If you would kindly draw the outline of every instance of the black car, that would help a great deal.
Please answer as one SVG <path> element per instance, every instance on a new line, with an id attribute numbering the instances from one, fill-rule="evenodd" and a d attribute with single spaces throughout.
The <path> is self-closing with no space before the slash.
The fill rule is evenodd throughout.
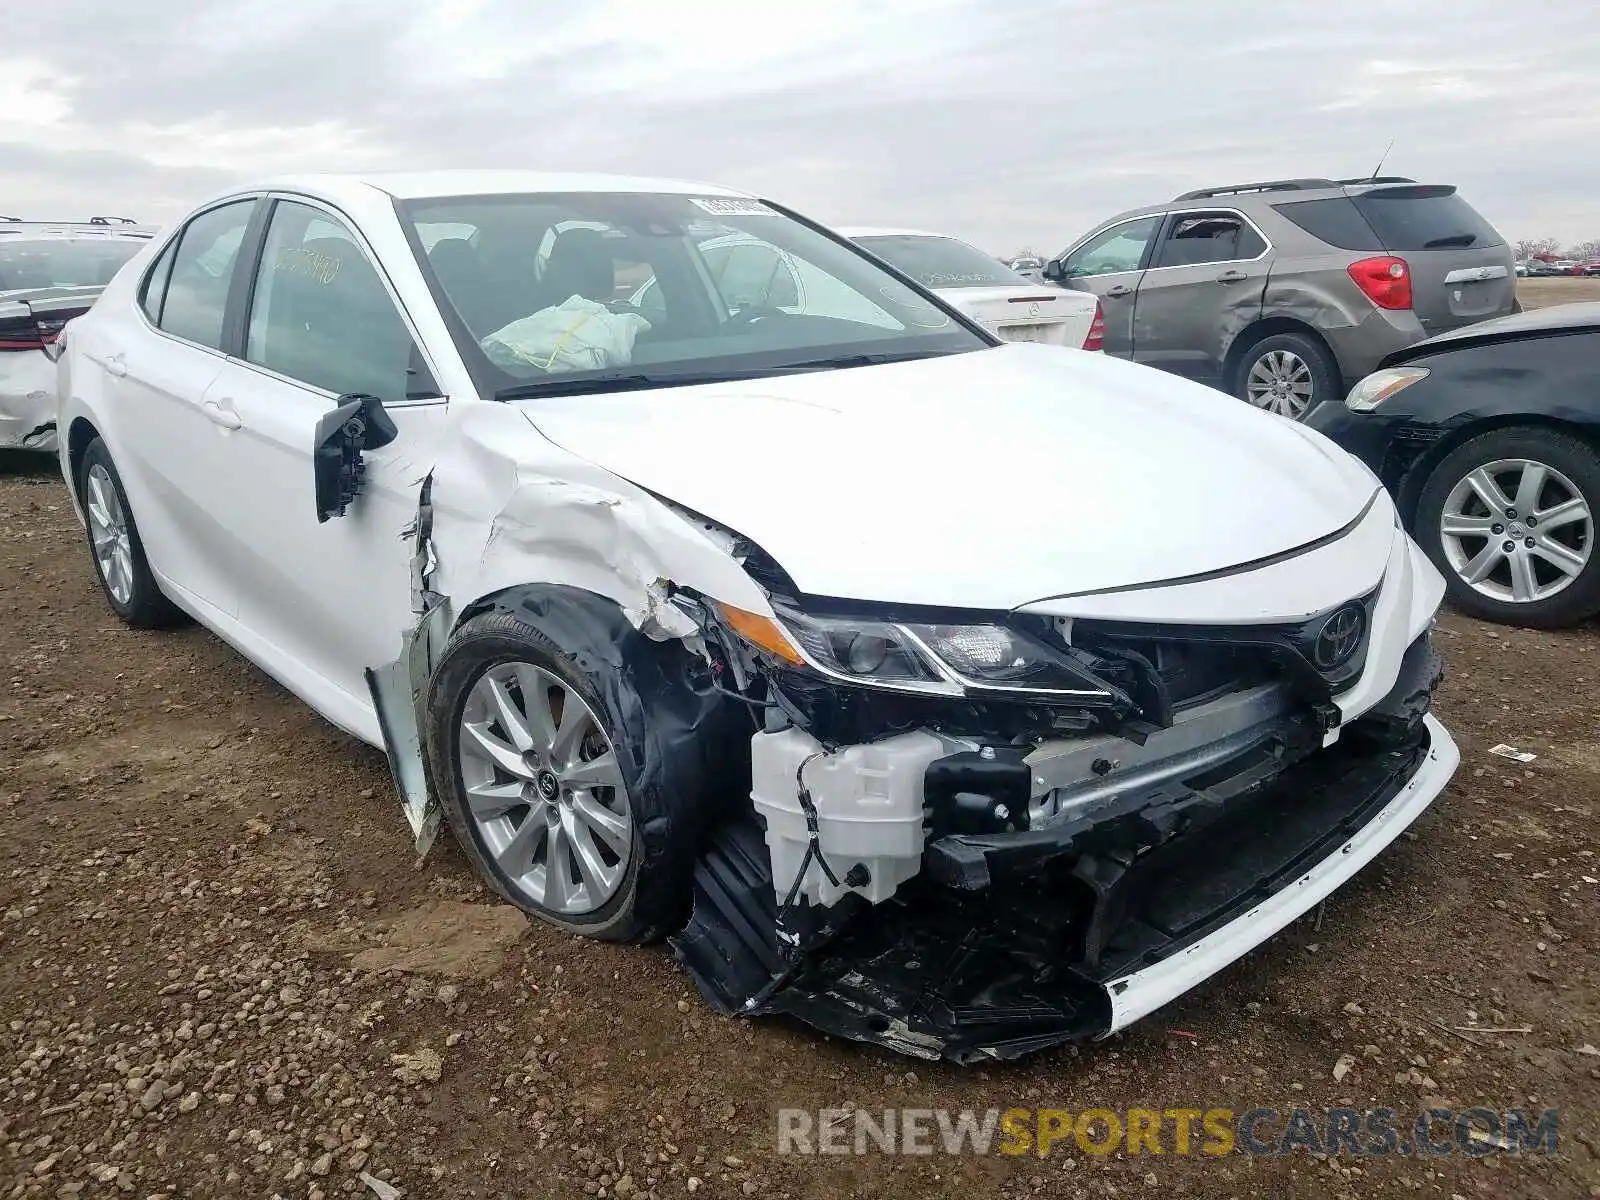
<path id="1" fill-rule="evenodd" d="M 1547 628 L 1571 624 L 1600 612 L 1600 555 L 1594 547 L 1600 507 L 1600 303 L 1575 303 L 1530 311 L 1452 331 L 1392 353 L 1343 400 L 1322 403 L 1307 422 L 1365 462 L 1389 488 L 1410 531 L 1445 576 L 1452 603 L 1470 614 L 1494 621 Z"/>

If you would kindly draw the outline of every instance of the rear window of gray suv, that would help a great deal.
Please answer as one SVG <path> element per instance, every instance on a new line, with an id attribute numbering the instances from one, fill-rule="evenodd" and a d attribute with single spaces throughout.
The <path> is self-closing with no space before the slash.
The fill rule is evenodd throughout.
<path id="1" fill-rule="evenodd" d="M 1417 187 L 1378 190 L 1353 197 L 1352 202 L 1377 234 L 1386 249 L 1393 251 L 1410 251 L 1469 247 L 1480 249 L 1503 245 L 1498 233 L 1451 187 Z"/>
<path id="2" fill-rule="evenodd" d="M 1422 186 L 1401 188 L 1385 188 L 1347 198 L 1339 197 L 1278 203 L 1272 209 L 1318 239 L 1341 249 L 1377 253 L 1471 247 L 1481 249 L 1504 244 L 1497 232 L 1450 186 Z"/>

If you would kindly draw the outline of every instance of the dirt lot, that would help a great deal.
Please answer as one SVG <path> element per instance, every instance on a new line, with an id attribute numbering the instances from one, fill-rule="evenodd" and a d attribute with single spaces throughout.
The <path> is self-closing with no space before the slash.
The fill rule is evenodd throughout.
<path id="1" fill-rule="evenodd" d="M 664 949 L 610 947 L 567 938 L 490 902 L 446 837 L 425 864 L 415 866 L 380 756 L 334 731 L 203 630 L 148 635 L 120 627 L 100 599 L 65 493 L 48 466 L 0 460 L 0 926 L 0 1196 L 320 1197 L 362 1193 L 363 1170 L 415 1197 L 677 1196 L 726 1197 L 1317 1196 L 1600 1197 L 1600 704 L 1600 627 L 1552 635 L 1494 628 L 1446 615 L 1438 635 L 1452 671 L 1437 706 L 1464 749 L 1457 781 L 1411 832 L 1329 903 L 1190 996 L 1105 1044 L 984 1070 L 931 1066 L 824 1039 L 799 1026 L 720 1019 L 706 1011 Z M 1394 1107 L 1560 1108 L 1560 1156 L 1329 1159 L 1173 1156 L 1092 1157 L 1065 1142 L 1049 1157 L 778 1157 L 777 1108 L 864 1108 Z M 1487 754 L 1500 741 L 1538 753 L 1528 767 Z"/>
<path id="2" fill-rule="evenodd" d="M 1600 300 L 1600 277 L 1544 277 L 1519 280 L 1517 290 L 1525 309 L 1572 302 Z"/>

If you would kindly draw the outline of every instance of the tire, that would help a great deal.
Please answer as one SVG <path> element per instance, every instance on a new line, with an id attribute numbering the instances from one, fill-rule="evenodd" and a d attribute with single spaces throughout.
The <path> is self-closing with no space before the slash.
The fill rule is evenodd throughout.
<path id="1" fill-rule="evenodd" d="M 467 620 L 454 635 L 429 685 L 428 742 L 433 778 L 452 833 L 477 872 L 508 902 L 568 932 L 616 942 L 652 941 L 679 927 L 687 915 L 694 862 L 702 837 L 738 787 L 748 794 L 747 736 L 742 781 L 738 742 L 724 736 L 732 727 L 726 703 L 680 643 L 652 643 L 629 624 L 614 604 L 572 588 L 538 589 Z M 562 752 L 538 731 L 560 725 L 575 697 L 594 726 Z M 517 771 L 507 770 L 502 746 L 514 749 L 522 739 L 532 742 Z M 527 738 L 512 730 L 490 683 L 497 684 Z M 615 773 L 592 766 L 606 757 L 591 731 L 609 743 Z M 530 697 L 543 692 L 545 719 L 528 720 Z M 476 724 L 499 745 L 491 755 L 466 725 Z M 557 844 L 574 851 L 562 856 L 552 877 L 550 850 Z M 568 784 L 582 775 L 592 786 Z"/>
<path id="2" fill-rule="evenodd" d="M 1251 345 L 1242 356 L 1235 371 L 1232 390 L 1237 397 L 1255 406 L 1295 421 L 1302 420 L 1318 403 L 1340 396 L 1341 375 L 1332 355 L 1320 341 L 1310 335 L 1297 333 L 1279 333 L 1270 335 Z"/>
<path id="3" fill-rule="evenodd" d="M 140 629 L 162 629 L 184 624 L 188 617 L 162 593 L 151 571 L 119 474 L 103 440 L 97 437 L 87 447 L 78 468 L 77 489 L 84 510 L 91 560 L 103 594 L 115 614 L 129 626 Z"/>
<path id="4" fill-rule="evenodd" d="M 1593 543 L 1600 524 L 1600 455 L 1592 445 L 1561 431 L 1532 427 L 1511 427 L 1482 434 L 1457 447 L 1430 472 L 1419 494 L 1415 523 L 1416 539 L 1445 577 L 1449 598 L 1460 610 L 1489 621 L 1540 628 L 1556 628 L 1576 623 L 1600 611 L 1600 552 Z M 1525 505 L 1538 477 L 1529 475 L 1530 465 L 1543 468 L 1543 483 L 1534 502 L 1536 517 L 1566 499 L 1578 502 L 1562 509 L 1561 524 L 1527 527 Z M 1469 533 L 1481 520 L 1489 523 L 1483 535 Z M 1488 570 L 1474 585 L 1468 575 Z M 1444 532 L 1447 516 L 1455 533 Z"/>

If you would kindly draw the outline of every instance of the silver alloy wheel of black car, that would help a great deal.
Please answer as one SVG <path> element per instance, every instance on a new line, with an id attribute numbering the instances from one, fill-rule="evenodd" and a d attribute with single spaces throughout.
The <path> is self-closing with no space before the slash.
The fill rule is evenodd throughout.
<path id="1" fill-rule="evenodd" d="M 1316 397 L 1312 368 L 1299 355 L 1288 349 L 1274 348 L 1263 354 L 1252 364 L 1246 377 L 1247 398 L 1251 404 L 1298 422 L 1306 413 Z"/>
<path id="2" fill-rule="evenodd" d="M 1447 495 L 1440 517 L 1441 544 L 1447 561 L 1464 583 L 1483 596 L 1505 603 L 1528 603 L 1548 599 L 1568 587 L 1583 573 L 1594 547 L 1594 516 L 1580 489 L 1564 474 L 1550 465 L 1526 458 L 1506 458 L 1485 463 L 1459 480 Z"/>
<path id="3" fill-rule="evenodd" d="M 460 720 L 458 763 L 468 809 L 488 856 L 496 862 L 513 888 L 534 905 L 557 915 L 574 916 L 594 912 L 614 896 L 626 874 L 633 843 L 633 825 L 627 789 L 611 740 L 599 719 L 580 695 L 554 674 L 528 662 L 502 662 L 489 667 L 471 687 Z"/>
<path id="4" fill-rule="evenodd" d="M 86 473 L 86 495 L 84 504 L 94 555 L 107 591 L 118 605 L 130 604 L 134 588 L 133 555 L 127 520 L 117 489 L 104 465 L 95 462 Z"/>

